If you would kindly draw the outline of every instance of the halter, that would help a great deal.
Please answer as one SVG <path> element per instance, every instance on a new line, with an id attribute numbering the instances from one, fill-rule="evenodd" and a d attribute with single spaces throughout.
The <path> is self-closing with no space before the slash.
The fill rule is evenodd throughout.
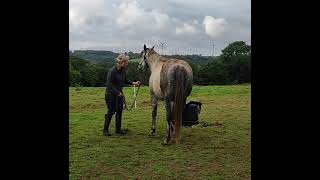
<path id="1" fill-rule="evenodd" d="M 140 67 L 142 63 L 145 62 L 145 64 L 147 59 L 146 58 L 146 51 L 144 51 L 144 57 L 143 62 L 142 60 L 139 64 Z"/>

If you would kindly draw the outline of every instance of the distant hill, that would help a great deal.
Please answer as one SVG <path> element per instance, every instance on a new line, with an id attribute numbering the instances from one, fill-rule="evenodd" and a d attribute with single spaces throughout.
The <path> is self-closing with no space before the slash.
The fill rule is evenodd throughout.
<path id="1" fill-rule="evenodd" d="M 83 59 L 87 60 L 93 63 L 102 63 L 113 62 L 116 57 L 117 57 L 119 53 L 115 53 L 111 51 L 106 51 L 88 50 L 76 50 L 71 54 L 74 56 L 79 57 Z"/>
<path id="2" fill-rule="evenodd" d="M 69 54 L 80 58 L 84 59 L 93 63 L 114 63 L 115 58 L 120 54 L 111 51 L 95 50 L 76 50 L 73 52 L 69 51 Z M 187 62 L 195 64 L 206 64 L 212 62 L 217 59 L 218 59 L 218 57 L 195 55 L 165 55 L 163 56 L 167 57 L 186 60 Z M 135 62 L 141 60 L 140 53 L 134 53 L 130 51 L 131 52 L 127 53 L 132 60 Z"/>

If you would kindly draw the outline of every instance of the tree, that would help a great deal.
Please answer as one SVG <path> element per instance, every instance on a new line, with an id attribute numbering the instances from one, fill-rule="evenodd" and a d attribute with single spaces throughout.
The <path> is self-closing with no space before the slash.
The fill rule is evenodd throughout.
<path id="1" fill-rule="evenodd" d="M 193 81 L 195 85 L 218 85 L 236 83 L 250 83 L 251 79 L 251 47 L 242 41 L 237 41 L 230 44 L 222 50 L 221 56 L 212 57 L 212 56 L 186 55 L 167 55 L 168 58 L 182 59 L 188 62 L 191 66 L 193 70 Z M 115 64 L 114 60 L 96 62 L 100 59 L 102 59 L 108 56 L 108 58 L 116 55 L 117 54 L 110 51 L 75 51 L 75 53 L 69 53 L 69 86 L 88 86 L 101 87 L 105 86 L 106 76 L 109 69 Z M 144 86 L 149 84 L 149 77 L 151 73 L 149 68 L 143 71 L 138 69 L 138 62 L 131 60 L 127 72 L 128 78 L 133 81 L 140 80 Z M 130 51 L 129 55 L 131 59 L 136 58 L 141 58 L 139 53 L 134 53 Z M 88 60 L 89 56 L 95 59 Z"/>
<path id="2" fill-rule="evenodd" d="M 246 44 L 244 41 L 237 41 L 230 44 L 224 49 L 222 51 L 221 58 L 225 65 L 227 69 L 228 73 L 227 77 L 229 82 L 240 83 L 245 82 L 243 81 L 248 81 L 248 72 L 245 71 L 245 68 L 247 71 L 251 60 L 251 46 Z"/>

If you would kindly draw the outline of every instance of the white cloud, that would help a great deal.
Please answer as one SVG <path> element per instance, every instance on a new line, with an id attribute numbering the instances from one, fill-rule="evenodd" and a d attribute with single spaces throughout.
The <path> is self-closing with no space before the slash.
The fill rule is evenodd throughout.
<path id="1" fill-rule="evenodd" d="M 72 31 L 76 28 L 80 28 L 89 23 L 93 21 L 94 21 L 95 18 L 105 16 L 109 16 L 104 12 L 108 10 L 109 5 L 108 1 L 100 0 L 89 0 L 91 1 L 83 0 L 69 0 L 69 22 L 70 30 Z"/>
<path id="2" fill-rule="evenodd" d="M 171 21 L 170 17 L 166 14 L 159 12 L 155 10 L 153 10 L 152 13 L 153 17 L 154 16 L 156 24 L 156 27 L 159 29 L 164 29 L 169 27 L 172 22 Z"/>
<path id="3" fill-rule="evenodd" d="M 79 27 L 77 26 L 81 25 L 85 23 L 85 18 L 80 16 L 78 10 L 73 8 L 69 10 L 69 25 L 72 27 Z"/>
<path id="4" fill-rule="evenodd" d="M 183 23 L 183 26 L 181 27 L 176 27 L 176 34 L 180 35 L 181 34 L 190 34 L 188 35 L 192 34 L 196 34 L 198 32 L 197 28 L 193 25 L 187 23 Z"/>
<path id="5" fill-rule="evenodd" d="M 127 29 L 130 28 L 135 29 L 135 32 L 150 31 L 158 31 L 162 30 L 166 31 L 168 27 L 172 24 L 171 19 L 168 15 L 162 12 L 158 9 L 155 9 L 147 10 L 142 7 L 141 4 L 136 1 L 128 1 L 130 2 L 125 2 L 121 3 L 117 8 L 116 6 L 116 24 L 120 26 L 119 27 L 123 29 Z"/>
<path id="6" fill-rule="evenodd" d="M 70 49 L 93 49 L 110 50 L 118 52 L 122 52 L 131 50 L 136 52 L 141 51 L 144 43 L 155 46 L 159 51 L 160 44 L 158 40 L 168 43 L 164 48 L 164 53 L 174 53 L 199 54 L 208 55 L 212 54 L 212 43 L 215 42 L 215 54 L 219 54 L 221 49 L 223 49 L 227 44 L 236 40 L 243 40 L 250 43 L 251 37 L 251 9 L 249 0 L 199 0 L 197 1 L 191 0 L 100 0 L 69 0 L 69 43 Z"/>
<path id="7" fill-rule="evenodd" d="M 208 35 L 212 38 L 216 38 L 221 36 L 222 34 L 226 32 L 227 28 L 227 24 L 228 24 L 226 20 L 222 18 L 219 18 L 217 19 L 211 16 L 205 16 L 203 23 L 205 27 L 205 31 L 207 35 Z"/>
<path id="8" fill-rule="evenodd" d="M 139 5 L 136 1 L 132 1 L 134 2 L 123 3 L 118 7 L 117 11 L 119 14 L 116 20 L 116 21 L 120 27 L 125 28 L 131 25 L 140 24 L 145 20 L 145 18 L 144 14 L 145 14 L 144 10 L 139 7 Z"/>

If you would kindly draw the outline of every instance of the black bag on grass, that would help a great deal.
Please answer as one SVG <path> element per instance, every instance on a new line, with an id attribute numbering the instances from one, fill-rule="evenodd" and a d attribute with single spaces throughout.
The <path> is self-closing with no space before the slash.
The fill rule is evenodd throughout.
<path id="1" fill-rule="evenodd" d="M 193 101 L 189 101 L 185 106 L 182 119 L 182 125 L 185 126 L 190 126 L 194 125 L 199 124 L 199 120 L 198 116 L 200 113 L 202 104 L 201 102 Z"/>

